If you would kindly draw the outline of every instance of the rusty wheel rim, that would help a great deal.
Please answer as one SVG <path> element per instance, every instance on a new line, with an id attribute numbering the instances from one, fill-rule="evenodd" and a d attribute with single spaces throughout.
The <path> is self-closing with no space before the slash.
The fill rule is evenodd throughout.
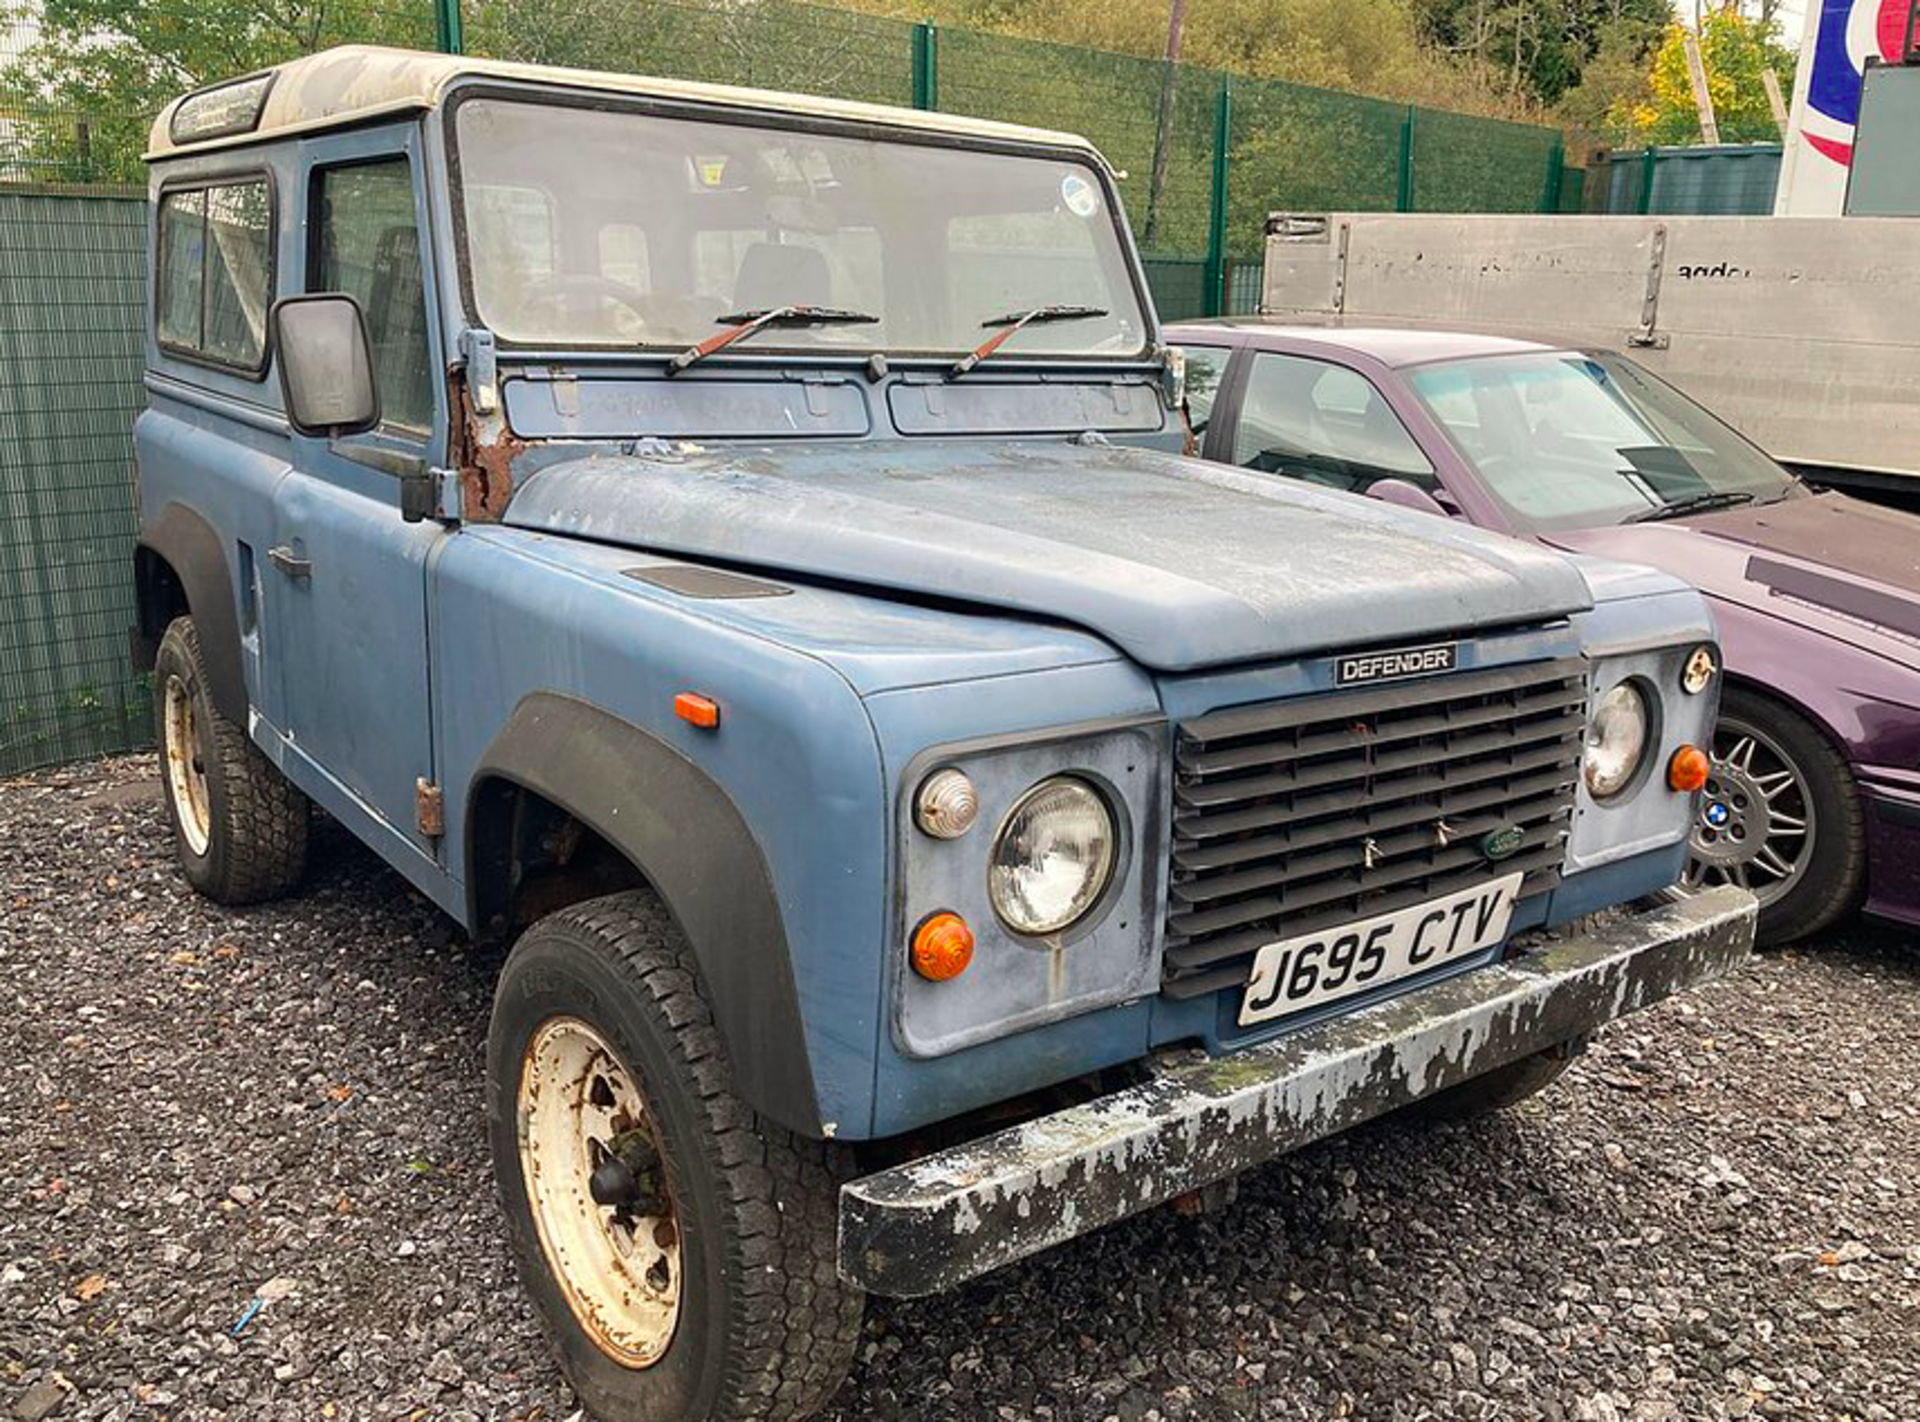
<path id="1" fill-rule="evenodd" d="M 678 1222 L 662 1187 L 658 1209 L 598 1203 L 591 1182 L 620 1144 L 642 1134 L 657 1147 L 658 1135 L 634 1078 L 598 1030 L 577 1018 L 558 1016 L 535 1031 L 523 1059 L 518 1098 L 518 1128 L 522 1175 L 541 1248 L 577 1322 L 602 1352 L 627 1368 L 646 1368 L 661 1359 L 671 1342 L 680 1310 L 682 1269 Z"/>
<path id="2" fill-rule="evenodd" d="M 169 676 L 164 689 L 162 720 L 163 753 L 175 823 L 189 850 L 196 856 L 205 855 L 210 841 L 210 813 L 207 780 L 192 692 L 179 676 Z"/>

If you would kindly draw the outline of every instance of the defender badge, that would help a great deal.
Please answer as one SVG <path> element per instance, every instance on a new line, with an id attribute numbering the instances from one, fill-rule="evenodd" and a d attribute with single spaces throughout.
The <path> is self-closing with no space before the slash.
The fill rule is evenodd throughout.
<path id="1" fill-rule="evenodd" d="M 1524 831 L 1519 825 L 1505 825 L 1490 831 L 1481 838 L 1478 846 L 1480 851 L 1487 860 L 1497 862 L 1510 858 L 1521 849 L 1524 839 Z"/>
<path id="2" fill-rule="evenodd" d="M 1458 643 L 1440 643 L 1416 647 L 1335 657 L 1335 686 L 1342 686 L 1412 677 L 1455 670 Z"/>

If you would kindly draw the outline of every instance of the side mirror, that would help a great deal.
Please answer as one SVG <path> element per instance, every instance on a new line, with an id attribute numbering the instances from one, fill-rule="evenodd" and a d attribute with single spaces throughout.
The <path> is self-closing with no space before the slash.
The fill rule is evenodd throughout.
<path id="1" fill-rule="evenodd" d="M 363 432 L 377 426 L 380 416 L 378 391 L 373 378 L 371 347 L 361 306 L 351 295 L 329 293 L 283 298 L 270 309 L 269 326 L 289 422 L 302 435 L 335 437 Z"/>
<path id="2" fill-rule="evenodd" d="M 1365 490 L 1368 496 L 1389 503 L 1444 517 L 1450 516 L 1448 508 L 1428 491 L 1404 479 L 1386 478 L 1374 482 Z"/>

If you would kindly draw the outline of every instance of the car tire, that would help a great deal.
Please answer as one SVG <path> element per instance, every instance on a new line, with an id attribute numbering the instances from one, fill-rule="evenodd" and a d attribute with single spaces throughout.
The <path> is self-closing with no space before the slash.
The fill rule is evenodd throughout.
<path id="1" fill-rule="evenodd" d="M 1752 889 L 1761 900 L 1755 940 L 1763 946 L 1778 946 L 1817 934 L 1857 908 L 1864 889 L 1867 866 L 1866 829 L 1862 799 L 1846 758 L 1818 727 L 1782 702 L 1747 687 L 1729 684 L 1724 691 L 1713 746 L 1713 771 L 1702 797 L 1682 891 L 1733 882 Z M 1781 877 L 1757 856 L 1765 846 L 1774 849 L 1773 862 L 1788 864 L 1791 873 Z M 1763 805 L 1763 790 L 1773 783 L 1783 787 Z M 1741 831 L 1745 859 L 1731 834 Z M 1711 818 L 1724 814 L 1728 819 L 1717 828 Z"/>
<path id="2" fill-rule="evenodd" d="M 245 734 L 212 704 L 202 653 L 192 618 L 182 615 L 169 624 L 157 652 L 154 675 L 155 719 L 163 794 L 179 862 L 187 880 L 200 894 L 226 905 L 244 905 L 277 898 L 297 886 L 307 862 L 310 804 Z"/>
<path id="3" fill-rule="evenodd" d="M 592 1415 L 621 1422 L 724 1422 L 805 1418 L 835 1391 L 851 1366 L 865 1300 L 837 1272 L 838 1152 L 764 1121 L 738 1097 L 693 956 L 660 901 L 650 891 L 631 891 L 578 904 L 537 921 L 514 946 L 497 985 L 488 1043 L 488 1120 L 493 1162 L 518 1269 L 568 1378 Z M 604 1196 L 597 1185 L 614 1158 L 621 1164 Z"/>
<path id="4" fill-rule="evenodd" d="M 1473 1122 L 1517 1105 L 1547 1088 L 1559 1079 L 1585 1050 L 1585 1039 L 1575 1039 L 1500 1067 L 1416 1102 L 1404 1109 L 1410 1118 L 1436 1124 Z"/>

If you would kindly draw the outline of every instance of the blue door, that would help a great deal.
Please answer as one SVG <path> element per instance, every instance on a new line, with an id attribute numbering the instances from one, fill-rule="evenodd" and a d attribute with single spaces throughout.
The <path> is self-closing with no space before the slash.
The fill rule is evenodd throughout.
<path id="1" fill-rule="evenodd" d="M 426 606 L 426 563 L 448 531 L 436 521 L 406 522 L 400 508 L 401 477 L 441 457 L 442 360 L 430 310 L 431 243 L 427 242 L 416 129 L 411 126 L 319 139 L 302 146 L 302 195 L 306 216 L 304 290 L 347 292 L 360 302 L 366 317 L 383 417 L 377 430 L 332 440 L 294 435 L 292 468 L 276 492 L 274 543 L 260 577 L 274 584 L 275 640 L 288 768 L 331 811 L 378 837 L 390 836 L 437 860 L 440 843 L 418 827 L 416 787 L 435 781 Z"/>

